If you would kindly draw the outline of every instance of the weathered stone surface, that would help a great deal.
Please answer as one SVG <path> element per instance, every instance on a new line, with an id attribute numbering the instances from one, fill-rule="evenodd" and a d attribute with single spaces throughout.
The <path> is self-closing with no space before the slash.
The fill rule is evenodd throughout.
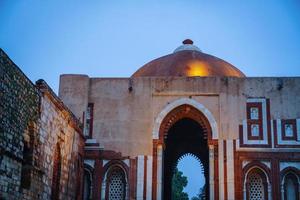
<path id="1" fill-rule="evenodd" d="M 61 168 L 59 182 L 59 199 L 75 199 L 80 196 L 81 186 L 80 180 L 83 168 L 82 162 L 84 143 L 84 139 L 81 133 L 81 125 L 71 112 L 64 105 L 44 81 L 40 80 L 35 86 L 12 61 L 8 57 L 0 48 L 0 117 L 1 121 L 0 126 L 0 199 L 50 199 L 52 182 L 54 150 L 58 142 L 60 144 L 61 158 Z"/>
<path id="2" fill-rule="evenodd" d="M 16 199 L 20 199 L 21 193 L 19 189 L 23 156 L 23 147 L 24 145 L 23 140 L 25 131 L 30 123 L 36 123 L 38 119 L 39 115 L 40 94 L 33 84 L 22 72 L 8 57 L 0 48 L 0 117 L 0 147 L 1 151 L 0 154 L 0 194 L 3 198 Z"/>
<path id="3" fill-rule="evenodd" d="M 293 119 L 300 117 L 300 109 L 294 109 L 300 107 L 300 86 L 300 77 L 282 78 L 283 77 L 262 78 L 202 77 L 154 77 L 132 78 L 93 78 L 87 79 L 85 75 L 62 75 L 60 79 L 60 98 L 76 113 L 77 117 L 81 117 L 86 110 L 87 104 L 84 107 L 82 102 L 89 102 L 94 103 L 93 132 L 93 137 L 107 150 L 113 150 L 132 157 L 139 155 L 152 155 L 152 134 L 155 121 L 161 111 L 170 103 L 181 98 L 190 98 L 195 100 L 207 108 L 212 114 L 216 120 L 219 134 L 219 139 L 237 139 L 239 132 L 238 128 L 246 114 L 246 102 L 247 98 L 265 97 L 271 100 L 271 118 Z M 82 83 L 89 83 L 89 87 L 84 90 L 78 90 L 79 84 L 86 85 Z M 80 78 L 80 82 L 73 83 Z M 89 95 L 86 95 L 86 91 L 89 91 Z M 132 91 L 128 91 L 131 86 Z M 279 85 L 283 86 L 279 89 Z"/>

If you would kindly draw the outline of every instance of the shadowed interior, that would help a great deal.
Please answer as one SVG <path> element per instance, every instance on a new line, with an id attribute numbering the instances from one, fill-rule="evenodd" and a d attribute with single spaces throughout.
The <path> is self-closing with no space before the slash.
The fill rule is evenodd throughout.
<path id="1" fill-rule="evenodd" d="M 175 123 L 170 129 L 168 133 L 164 139 L 165 140 L 164 159 L 163 167 L 164 173 L 164 185 L 163 189 L 164 199 L 171 199 L 172 185 L 172 179 L 174 171 L 179 159 L 186 154 L 192 154 L 200 160 L 203 165 L 205 179 L 206 189 L 206 195 L 207 199 L 209 198 L 208 193 L 209 195 L 209 173 L 209 154 L 207 142 L 207 139 L 203 133 L 203 128 L 200 124 L 193 120 L 188 118 L 183 118 Z M 199 173 L 203 173 L 200 170 Z"/>

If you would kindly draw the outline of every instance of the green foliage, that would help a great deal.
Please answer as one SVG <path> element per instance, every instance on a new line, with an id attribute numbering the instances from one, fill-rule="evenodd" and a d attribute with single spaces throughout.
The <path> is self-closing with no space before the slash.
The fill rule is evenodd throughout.
<path id="1" fill-rule="evenodd" d="M 197 196 L 192 197 L 192 199 L 190 200 L 206 200 L 206 184 L 201 188 L 199 190 L 199 194 L 198 192 Z"/>
<path id="2" fill-rule="evenodd" d="M 172 180 L 172 200 L 189 200 L 189 198 L 187 193 L 183 192 L 183 190 L 187 185 L 188 181 L 186 176 L 183 176 L 183 173 L 181 171 L 180 172 L 176 166 Z"/>

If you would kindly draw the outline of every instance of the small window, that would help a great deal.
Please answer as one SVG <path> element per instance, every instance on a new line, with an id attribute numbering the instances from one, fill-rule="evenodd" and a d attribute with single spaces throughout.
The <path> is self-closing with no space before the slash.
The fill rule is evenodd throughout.
<path id="1" fill-rule="evenodd" d="M 288 137 L 293 137 L 294 136 L 293 129 L 293 124 L 285 124 L 285 135 Z"/>
<path id="2" fill-rule="evenodd" d="M 262 103 L 260 102 L 247 102 L 247 119 L 250 120 L 256 121 L 257 120 L 262 120 Z"/>
<path id="3" fill-rule="evenodd" d="M 267 183 L 265 174 L 259 169 L 253 169 L 248 173 L 246 182 L 247 200 L 263 200 L 267 198 Z"/>
<path id="4" fill-rule="evenodd" d="M 84 134 L 85 136 L 90 138 L 91 136 L 92 138 L 93 124 L 93 111 L 94 105 L 93 103 L 89 103 L 86 111 L 85 118 L 85 123 Z"/>
<path id="5" fill-rule="evenodd" d="M 106 189 L 107 189 L 106 194 L 106 199 L 111 200 L 124 200 L 126 196 L 126 184 L 125 175 L 124 170 L 119 167 L 113 167 L 115 168 L 111 169 L 109 173 L 107 178 Z"/>
<path id="6" fill-rule="evenodd" d="M 289 173 L 285 176 L 284 185 L 284 199 L 287 200 L 298 200 L 299 198 L 299 185 L 297 176 L 293 173 Z"/>
<path id="7" fill-rule="evenodd" d="M 251 136 L 259 137 L 258 136 L 260 135 L 259 130 L 259 124 L 251 124 Z"/>
<path id="8" fill-rule="evenodd" d="M 285 120 L 281 120 L 282 126 L 282 139 L 285 140 L 295 140 L 299 139 L 297 137 L 296 120 L 294 119 L 283 119 Z"/>
<path id="9" fill-rule="evenodd" d="M 259 119 L 259 111 L 258 107 L 251 107 L 250 110 L 250 119 L 257 120 Z"/>
<path id="10" fill-rule="evenodd" d="M 262 103 L 258 102 L 248 102 L 247 105 L 247 119 L 248 129 L 247 127 L 248 135 L 248 140 L 261 140 L 263 139 L 262 112 Z"/>
<path id="11" fill-rule="evenodd" d="M 91 200 L 92 198 L 92 174 L 88 169 L 84 169 L 84 192 L 83 194 L 84 198 L 82 199 L 87 200 Z"/>

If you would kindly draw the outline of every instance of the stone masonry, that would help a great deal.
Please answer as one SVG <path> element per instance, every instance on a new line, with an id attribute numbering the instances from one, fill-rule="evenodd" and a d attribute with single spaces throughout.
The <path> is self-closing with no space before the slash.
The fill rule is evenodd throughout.
<path id="1" fill-rule="evenodd" d="M 81 123 L 77 119 L 61 101 L 50 88 L 45 81 L 40 80 L 34 85 L 13 62 L 8 57 L 0 48 L 0 147 L 0 199 L 76 199 L 81 196 L 80 192 L 82 187 L 83 157 L 84 139 L 82 135 Z M 59 157 L 55 156 L 56 149 L 59 148 Z M 55 167 L 53 163 L 58 163 L 59 167 Z M 54 161 L 54 156 L 59 160 Z"/>
<path id="2" fill-rule="evenodd" d="M 0 120 L 1 118 L 0 127 L 0 196 L 7 197 L 14 195 L 16 199 L 20 199 L 21 195 L 20 189 L 21 179 L 21 172 L 23 157 L 23 152 L 24 144 L 23 140 L 25 131 L 30 123 L 36 124 L 38 120 L 39 114 L 40 94 L 33 84 L 11 60 L 7 56 L 1 49 L 0 51 L 0 100 Z"/>

